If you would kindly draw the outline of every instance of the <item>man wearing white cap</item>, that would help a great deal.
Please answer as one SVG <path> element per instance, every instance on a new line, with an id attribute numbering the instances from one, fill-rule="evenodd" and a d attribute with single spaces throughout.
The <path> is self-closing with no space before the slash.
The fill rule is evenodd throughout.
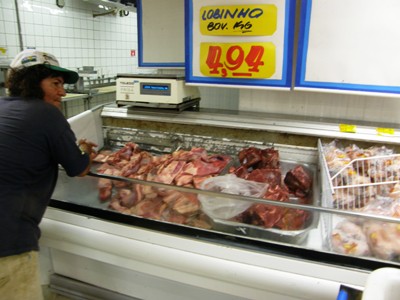
<path id="1" fill-rule="evenodd" d="M 94 144 L 81 139 L 77 145 L 75 136 L 60 109 L 62 97 L 65 96 L 64 83 L 75 83 L 79 77 L 76 72 L 60 67 L 57 59 L 51 54 L 31 49 L 27 49 L 18 54 L 11 63 L 7 81 L 9 96 L 0 98 L 0 265 L 0 299 L 43 299 L 41 290 L 38 265 L 38 256 L 40 232 L 39 226 L 56 184 L 58 173 L 58 167 L 60 164 L 69 176 L 84 176 L 89 172 Z"/>

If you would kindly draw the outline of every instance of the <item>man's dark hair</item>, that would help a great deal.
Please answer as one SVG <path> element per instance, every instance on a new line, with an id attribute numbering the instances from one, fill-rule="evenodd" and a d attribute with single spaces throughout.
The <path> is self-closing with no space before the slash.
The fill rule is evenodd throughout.
<path id="1" fill-rule="evenodd" d="M 7 86 L 8 90 L 10 96 L 17 96 L 25 98 L 34 98 L 43 99 L 44 93 L 40 86 L 41 81 L 46 78 L 51 77 L 55 77 L 62 76 L 57 72 L 48 68 L 43 65 L 36 65 L 34 66 L 17 69 L 11 69 L 8 74 L 7 82 Z"/>

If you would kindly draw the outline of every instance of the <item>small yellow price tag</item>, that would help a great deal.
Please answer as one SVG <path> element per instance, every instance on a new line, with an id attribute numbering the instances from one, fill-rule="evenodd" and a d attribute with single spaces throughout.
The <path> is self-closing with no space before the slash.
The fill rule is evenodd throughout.
<path id="1" fill-rule="evenodd" d="M 340 124 L 339 126 L 340 132 L 352 133 L 356 133 L 356 125 L 346 124 Z"/>
<path id="2" fill-rule="evenodd" d="M 394 135 L 395 131 L 393 128 L 376 128 L 377 133 L 380 135 Z"/>

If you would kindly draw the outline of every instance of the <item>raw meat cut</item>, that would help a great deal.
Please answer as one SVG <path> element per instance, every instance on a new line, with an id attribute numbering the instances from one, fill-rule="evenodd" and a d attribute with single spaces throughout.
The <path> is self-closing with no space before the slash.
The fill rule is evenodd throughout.
<path id="1" fill-rule="evenodd" d="M 259 149 L 254 147 L 250 147 L 240 150 L 239 157 L 240 166 L 234 168 L 230 168 L 229 172 L 241 178 L 258 182 L 268 183 L 269 187 L 263 198 L 270 200 L 286 202 L 290 202 L 290 195 L 295 196 L 299 204 L 310 204 L 310 192 L 312 188 L 312 180 L 310 176 L 303 166 L 299 165 L 288 171 L 283 179 L 279 157 L 279 152 L 273 148 Z M 297 230 L 304 229 L 306 223 L 311 214 L 307 211 L 276 206 L 266 204 L 258 203 L 253 205 L 244 212 L 234 218 L 234 221 L 271 228 L 278 228 L 284 230 Z"/>
<path id="2" fill-rule="evenodd" d="M 210 177 L 219 175 L 232 159 L 226 155 L 209 155 L 204 148 L 193 148 L 189 150 L 181 149 L 170 154 L 158 155 L 153 155 L 146 151 L 142 151 L 138 145 L 132 142 L 127 144 L 122 148 L 114 152 L 108 150 L 99 152 L 94 160 L 103 163 L 97 168 L 97 172 L 105 175 L 131 178 L 173 185 L 199 188 L 201 182 Z M 132 214 L 148 218 L 183 224 L 189 222 L 207 228 L 211 226 L 209 220 L 200 209 L 200 204 L 195 193 L 183 193 L 178 191 L 155 188 L 147 185 L 133 184 L 128 181 L 100 178 L 98 182 L 99 196 L 101 201 L 110 200 L 109 208 L 127 214 Z"/>
<path id="3" fill-rule="evenodd" d="M 302 197 L 307 196 L 311 189 L 312 185 L 312 180 L 310 176 L 304 168 L 303 166 L 299 165 L 296 166 L 296 167 L 286 173 L 286 175 L 284 179 L 284 182 L 289 189 L 296 195 L 300 197 Z"/>

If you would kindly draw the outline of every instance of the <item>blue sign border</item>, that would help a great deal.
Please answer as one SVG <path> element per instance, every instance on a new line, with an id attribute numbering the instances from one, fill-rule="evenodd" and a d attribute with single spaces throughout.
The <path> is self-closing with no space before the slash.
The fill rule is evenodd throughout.
<path id="1" fill-rule="evenodd" d="M 143 33 L 142 28 L 143 30 L 142 0 L 137 0 L 137 18 L 138 40 L 138 66 L 141 67 L 158 68 L 156 67 L 166 68 L 170 67 L 175 68 L 181 68 L 185 67 L 185 62 L 176 62 L 172 63 L 164 62 L 145 62 L 143 59 L 143 52 L 144 54 L 143 45 Z"/>
<path id="2" fill-rule="evenodd" d="M 300 87 L 304 88 L 317 89 L 343 90 L 364 92 L 387 93 L 400 93 L 400 87 L 394 86 L 373 85 L 336 82 L 307 81 L 305 78 L 307 65 L 308 44 L 309 38 L 310 22 L 312 11 L 312 0 L 303 0 L 301 6 L 300 29 L 299 35 L 298 52 L 296 68 L 296 72 L 295 87 Z"/>
<path id="3" fill-rule="evenodd" d="M 278 80 L 270 79 L 253 79 L 231 78 L 202 77 L 193 75 L 193 67 L 192 69 L 193 60 L 193 0 L 185 0 L 185 60 L 186 64 L 185 69 L 186 82 L 191 83 L 225 85 L 233 85 L 255 87 L 266 87 L 287 88 L 291 88 L 292 82 L 293 50 L 295 19 L 295 15 L 296 1 L 292 0 L 285 0 L 285 21 L 283 58 L 282 71 L 282 79 Z"/>

